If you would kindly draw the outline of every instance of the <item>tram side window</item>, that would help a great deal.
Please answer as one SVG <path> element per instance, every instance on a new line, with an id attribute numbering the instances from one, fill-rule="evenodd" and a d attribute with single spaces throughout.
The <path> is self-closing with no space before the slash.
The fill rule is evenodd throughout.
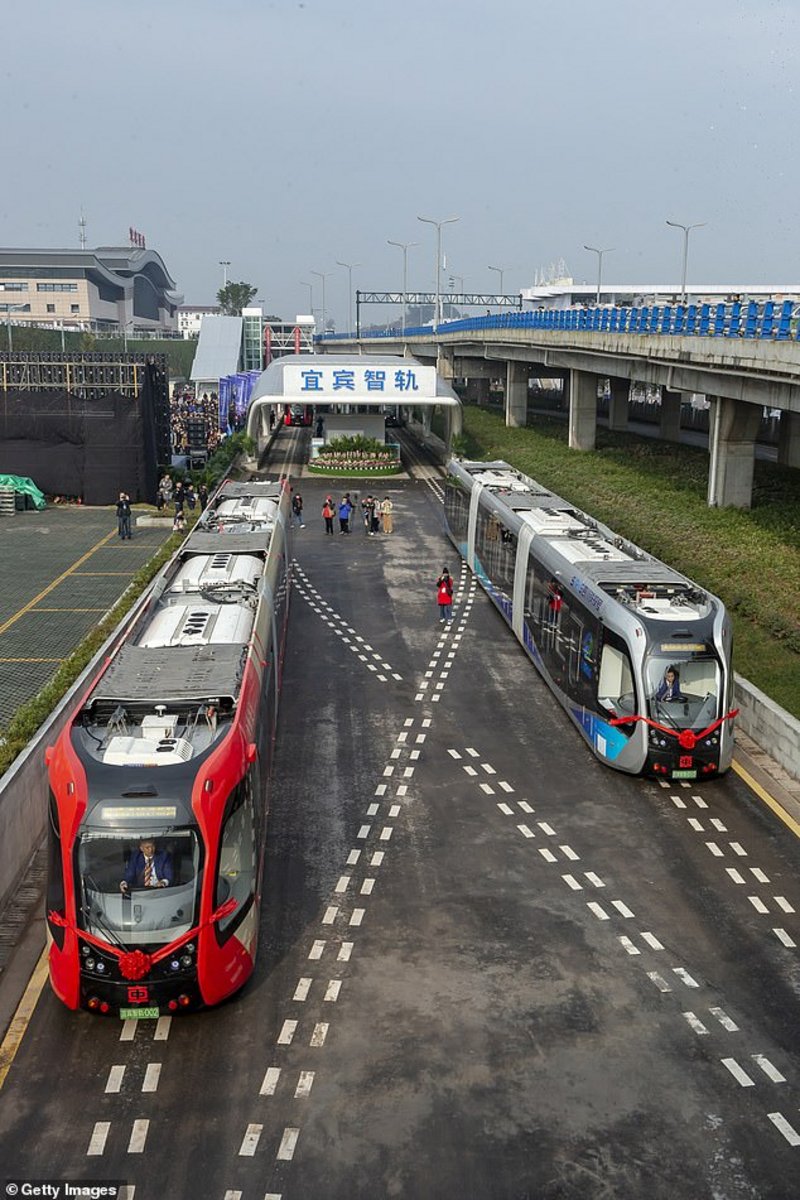
<path id="1" fill-rule="evenodd" d="M 252 898 L 255 888 L 257 850 L 256 846 L 254 806 L 251 789 L 239 785 L 231 798 L 229 811 L 222 829 L 215 906 L 219 906 L 232 897 L 237 901 L 237 908 L 217 923 L 217 929 L 220 935 L 230 934 L 243 915 L 248 901 Z"/>
<path id="2" fill-rule="evenodd" d="M 617 646 L 606 640 L 602 650 L 597 688 L 599 704 L 612 716 L 619 717 L 636 714 L 636 699 L 632 668 L 629 657 L 622 643 Z M 622 726 L 623 732 L 632 732 L 632 727 Z"/>
<path id="3" fill-rule="evenodd" d="M 512 534 L 504 528 L 496 516 L 479 509 L 476 531 L 476 550 L 482 566 L 491 582 L 499 589 L 512 594 L 516 554 L 516 540 Z"/>
<path id="4" fill-rule="evenodd" d="M 457 538 L 466 539 L 468 531 L 469 509 L 470 497 L 459 482 L 447 483 L 445 495 L 445 508 L 448 525 L 453 536 Z"/>

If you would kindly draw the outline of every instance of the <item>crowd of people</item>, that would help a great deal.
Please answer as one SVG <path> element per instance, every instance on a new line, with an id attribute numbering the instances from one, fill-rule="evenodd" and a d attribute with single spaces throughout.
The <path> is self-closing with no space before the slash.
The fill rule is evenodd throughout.
<path id="1" fill-rule="evenodd" d="M 208 503 L 209 492 L 204 482 L 195 489 L 191 479 L 174 481 L 170 473 L 165 473 L 160 481 L 156 501 L 159 512 L 166 510 L 173 512 L 173 532 L 182 532 L 186 527 L 186 510 L 194 511 L 199 507 L 201 513 Z"/>
<path id="2" fill-rule="evenodd" d="M 219 427 L 219 400 L 216 392 L 204 392 L 199 399 L 192 390 L 184 385 L 176 385 L 170 399 L 170 424 L 172 453 L 177 454 L 186 454 L 191 449 L 199 449 L 197 445 L 189 445 L 189 421 L 200 421 L 204 423 L 205 435 L 204 446 L 209 457 L 220 443 L 223 436 Z"/>

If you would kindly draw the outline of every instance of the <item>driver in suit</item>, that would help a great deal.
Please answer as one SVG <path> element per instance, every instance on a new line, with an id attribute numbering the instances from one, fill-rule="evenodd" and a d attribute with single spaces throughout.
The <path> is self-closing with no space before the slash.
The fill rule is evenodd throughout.
<path id="1" fill-rule="evenodd" d="M 120 889 L 124 894 L 132 888 L 166 887 L 172 885 L 174 879 L 171 856 L 168 851 L 157 850 L 154 838 L 143 838 L 139 843 L 139 851 L 130 855 L 123 878 L 120 882 Z"/>

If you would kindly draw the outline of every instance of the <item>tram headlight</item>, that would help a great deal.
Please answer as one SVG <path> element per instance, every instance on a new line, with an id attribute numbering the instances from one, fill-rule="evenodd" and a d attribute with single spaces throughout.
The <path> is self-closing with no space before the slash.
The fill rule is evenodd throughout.
<path id="1" fill-rule="evenodd" d="M 185 968 L 190 968 L 193 964 L 193 960 L 190 954 L 185 954 L 180 958 L 181 965 Z"/>
<path id="2" fill-rule="evenodd" d="M 170 970 L 175 971 L 179 971 L 181 964 L 179 959 L 173 958 L 170 962 Z"/>
<path id="3" fill-rule="evenodd" d="M 104 974 L 107 969 L 106 963 L 102 960 L 98 960 L 96 964 L 96 972 L 99 974 Z"/>
<path id="4" fill-rule="evenodd" d="M 189 942 L 185 948 L 186 952 L 190 954 L 195 954 L 196 946 L 194 942 Z"/>
<path id="5" fill-rule="evenodd" d="M 94 970 L 96 966 L 96 960 L 88 956 L 85 960 L 85 965 L 88 970 Z"/>
<path id="6" fill-rule="evenodd" d="M 88 956 L 90 953 L 90 947 L 86 944 L 81 945 L 81 952 L 84 957 Z"/>

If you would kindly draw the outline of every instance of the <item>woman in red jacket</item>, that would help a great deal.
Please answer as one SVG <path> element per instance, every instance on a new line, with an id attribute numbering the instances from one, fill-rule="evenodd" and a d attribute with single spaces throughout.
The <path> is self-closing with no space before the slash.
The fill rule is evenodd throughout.
<path id="1" fill-rule="evenodd" d="M 440 617 L 439 618 L 440 622 L 450 623 L 452 619 L 452 608 L 453 586 L 451 577 L 447 568 L 445 567 L 436 582 L 437 592 L 437 601 L 439 608 Z"/>

